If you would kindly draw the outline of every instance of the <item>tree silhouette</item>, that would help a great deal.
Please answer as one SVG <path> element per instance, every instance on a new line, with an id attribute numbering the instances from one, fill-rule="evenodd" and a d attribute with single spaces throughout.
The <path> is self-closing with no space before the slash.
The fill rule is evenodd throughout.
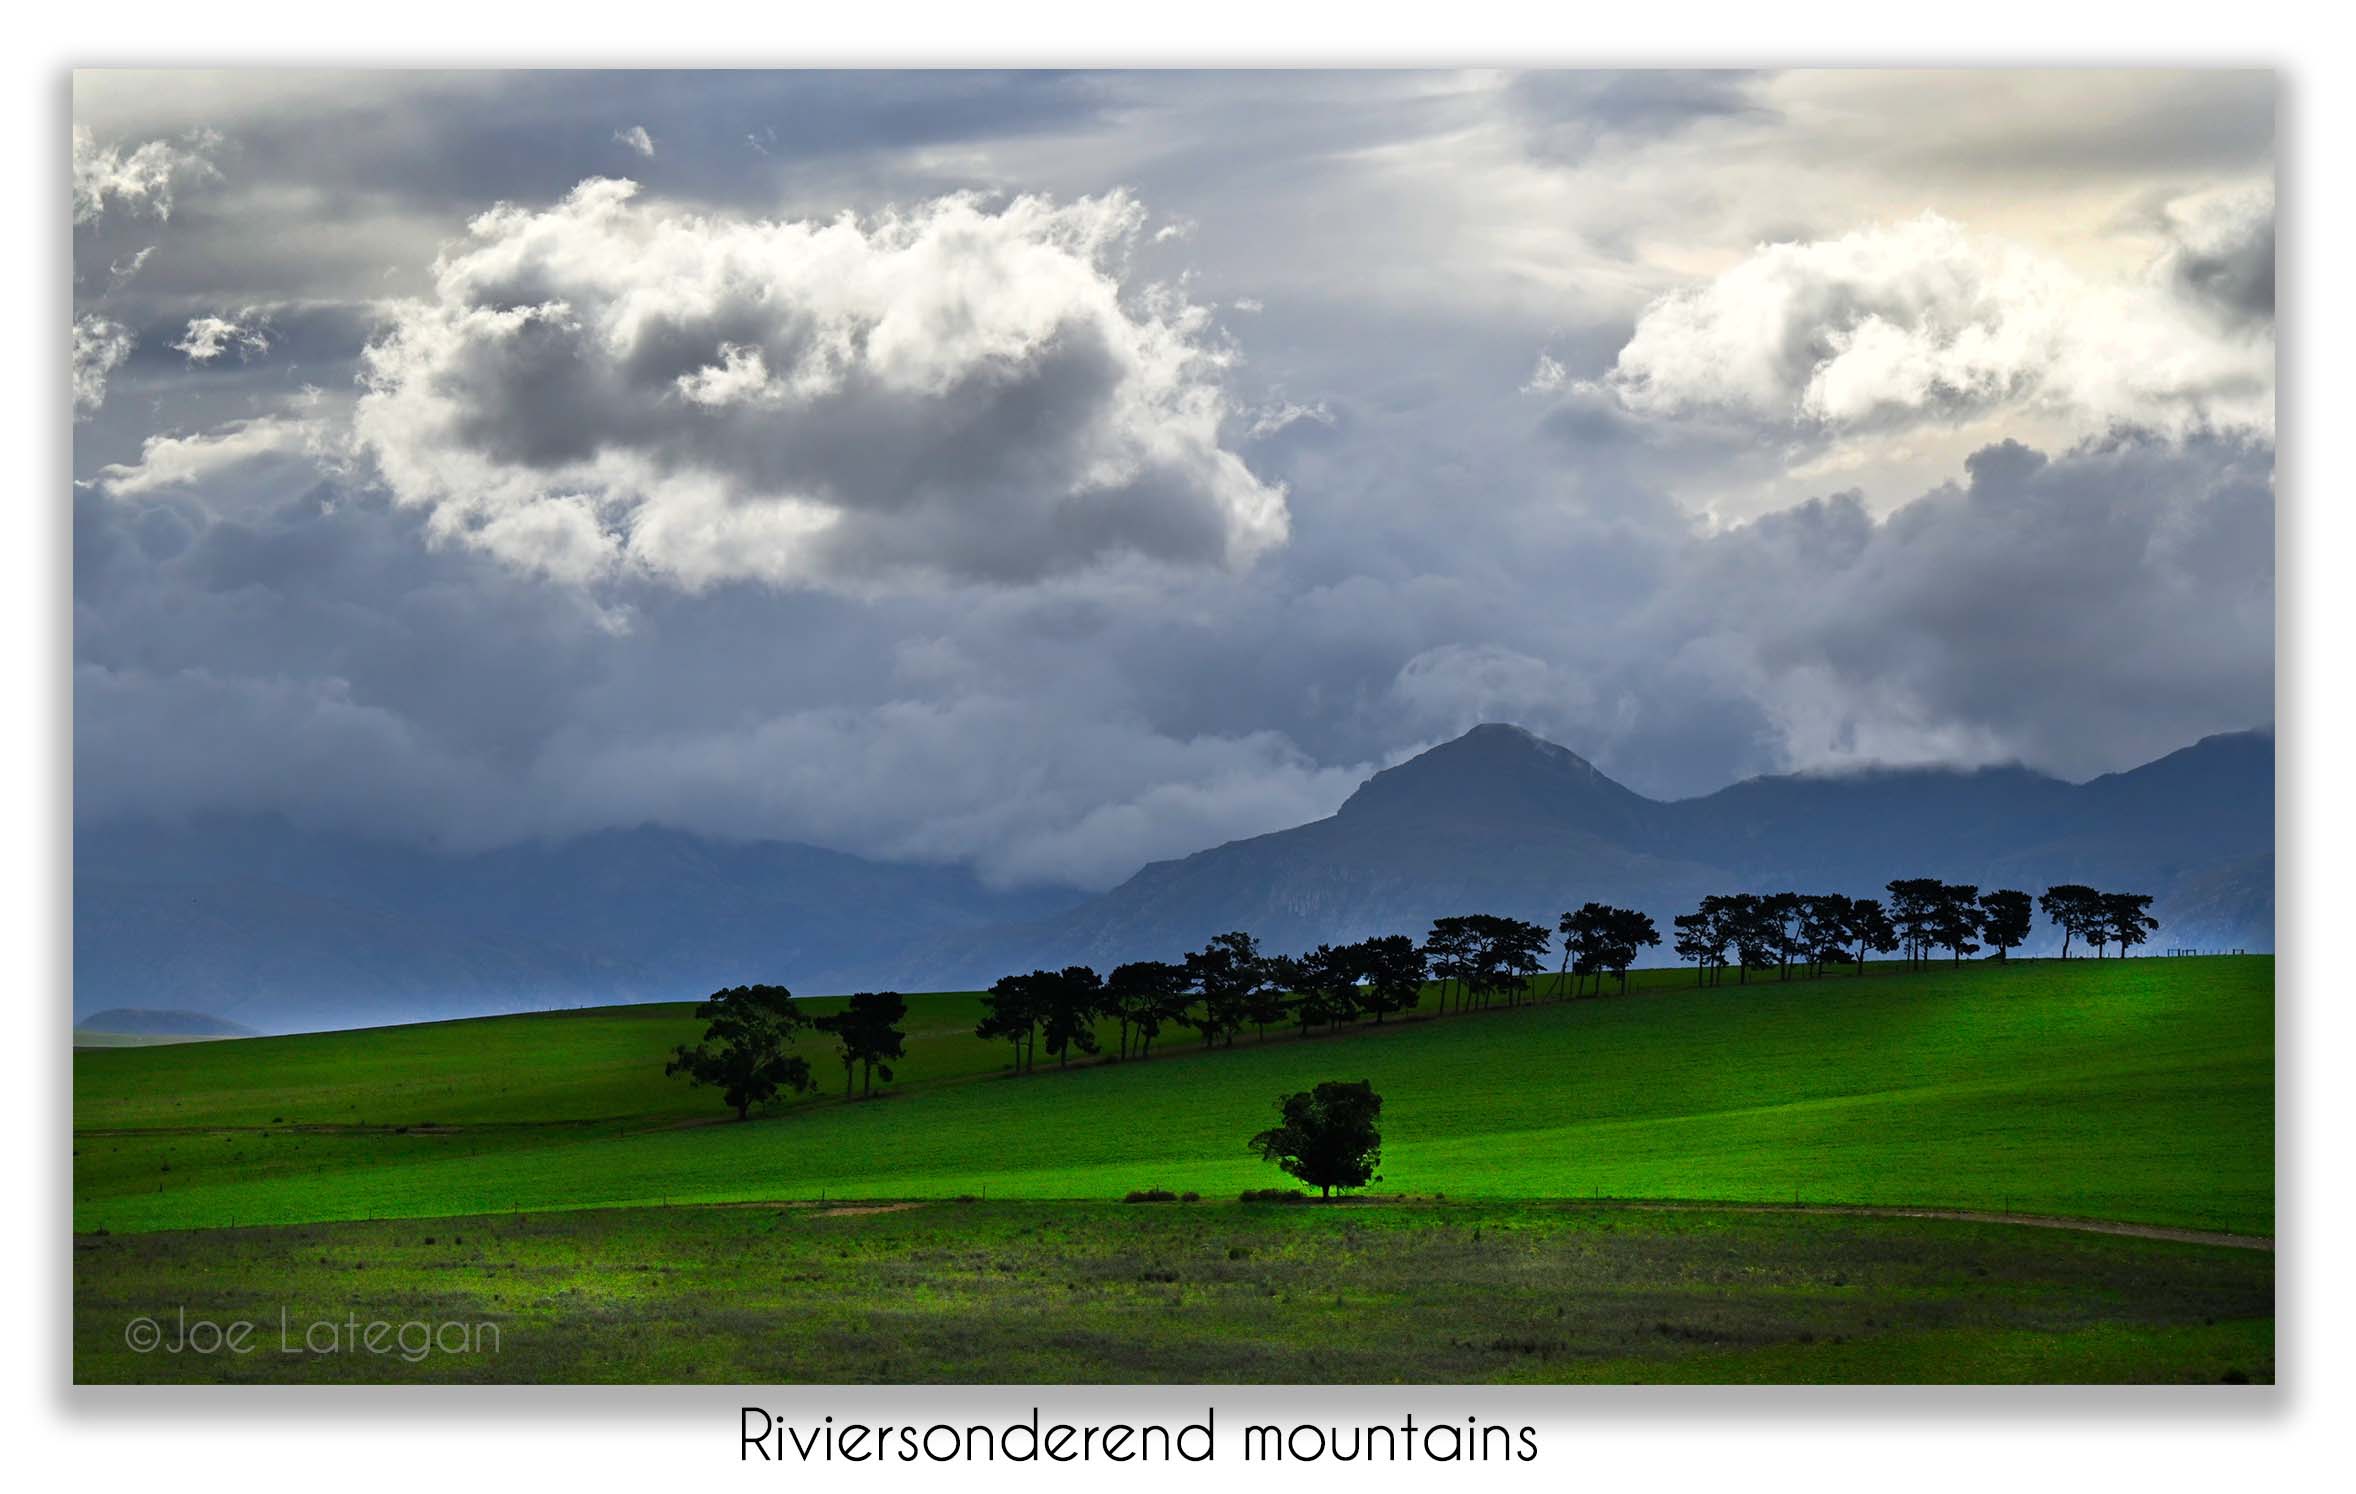
<path id="1" fill-rule="evenodd" d="M 1691 961 L 1696 966 L 1697 986 L 1704 984 L 1712 958 L 1722 945 L 1714 945 L 1711 917 L 1705 910 L 1687 914 L 1675 915 L 1672 920 L 1674 934 L 1672 949 L 1681 961 Z"/>
<path id="2" fill-rule="evenodd" d="M 1925 960 L 1932 941 L 1930 926 L 1940 903 L 1943 884 L 1934 877 L 1891 880 L 1885 888 L 1889 896 L 1888 914 L 1899 934 L 1909 965 Z"/>
<path id="3" fill-rule="evenodd" d="M 1359 970 L 1366 983 L 1357 996 L 1360 1009 L 1372 1014 L 1378 1026 L 1387 1013 L 1411 1009 L 1419 1004 L 1427 969 L 1425 954 L 1408 935 L 1387 935 L 1368 939 L 1360 944 Z"/>
<path id="4" fill-rule="evenodd" d="M 693 1046 L 678 1045 L 665 1067 L 665 1075 L 685 1074 L 692 1086 L 716 1086 L 742 1122 L 753 1105 L 767 1103 L 782 1090 L 805 1092 L 813 1087 L 808 1060 L 787 1050 L 792 1034 L 807 1023 L 783 985 L 742 985 L 716 991 L 695 1009 L 695 1017 L 708 1023 L 701 1042 Z"/>
<path id="5" fill-rule="evenodd" d="M 1710 960 L 1709 984 L 1721 984 L 1723 969 L 1733 945 L 1736 926 L 1740 917 L 1740 900 L 1738 896 L 1710 895 L 1703 898 L 1698 911 L 1702 920 L 1700 940 Z"/>
<path id="6" fill-rule="evenodd" d="M 1131 1055 L 1131 1034 L 1136 1034 L 1136 1057 L 1149 1057 L 1151 1045 L 1166 1021 L 1173 1019 L 1172 998 L 1184 991 L 1185 973 L 1182 967 L 1163 961 L 1135 961 L 1116 967 L 1105 980 L 1106 1006 L 1120 1024 L 1120 1055 L 1125 1058 Z"/>
<path id="7" fill-rule="evenodd" d="M 1900 948 L 1900 934 L 1880 901 L 1876 899 L 1856 899 L 1851 903 L 1846 938 L 1855 945 L 1857 973 L 1862 977 L 1868 951 L 1887 954 Z"/>
<path id="8" fill-rule="evenodd" d="M 2050 887 L 2038 897 L 2038 907 L 2065 934 L 2061 957 L 2067 960 L 2072 937 L 2085 938 L 2091 936 L 2094 924 L 2101 914 L 2100 895 L 2091 887 L 2080 884 L 2059 884 Z"/>
<path id="9" fill-rule="evenodd" d="M 1846 958 L 1847 936 L 1853 915 L 1854 901 L 1843 894 L 1818 894 L 1801 897 L 1798 919 L 1799 939 L 1812 976 L 1821 978 L 1827 961 Z"/>
<path id="10" fill-rule="evenodd" d="M 1641 911 L 1614 907 L 1608 910 L 1604 942 L 1600 952 L 1604 967 L 1618 973 L 1622 995 L 1627 991 L 1629 970 L 1644 948 L 1660 946 L 1661 938 L 1653 919 Z"/>
<path id="11" fill-rule="evenodd" d="M 1799 925 L 1804 902 L 1799 893 L 1783 892 L 1764 896 L 1760 902 L 1762 914 L 1773 923 L 1774 953 L 1780 979 L 1788 979 L 1790 967 L 1794 959 L 1803 957 L 1804 951 Z"/>
<path id="12" fill-rule="evenodd" d="M 1383 1103 L 1367 1080 L 1355 1083 L 1330 1081 L 1318 1083 L 1311 1091 L 1291 1094 L 1277 1101 L 1282 1123 L 1252 1137 L 1249 1145 L 1265 1160 L 1275 1163 L 1290 1175 L 1320 1189 L 1329 1199 L 1334 1188 L 1360 1187 L 1373 1178 L 1380 1159 L 1381 1137 L 1376 1125 Z"/>
<path id="13" fill-rule="evenodd" d="M 1436 998 L 1438 1012 L 1446 1013 L 1452 983 L 1459 988 L 1461 1003 L 1461 985 L 1469 969 L 1476 943 L 1468 918 L 1460 916 L 1435 919 L 1423 945 L 1430 974 L 1440 983 Z"/>
<path id="14" fill-rule="evenodd" d="M 1782 924 L 1770 900 L 1753 894 L 1735 894 L 1728 899 L 1729 934 L 1740 968 L 1739 983 L 1746 984 L 1749 968 L 1768 968 L 1781 960 L 1784 940 Z"/>
<path id="15" fill-rule="evenodd" d="M 1282 963 L 1285 973 L 1281 978 L 1294 995 L 1293 1013 L 1304 1038 L 1317 1024 L 1332 1027 L 1357 1020 L 1359 1005 L 1358 981 L 1363 948 L 1358 945 L 1320 945 L 1308 954 Z"/>
<path id="16" fill-rule="evenodd" d="M 904 1034 L 898 1026 L 907 1013 L 906 1001 L 896 992 L 863 992 L 852 995 L 843 1009 L 812 1024 L 834 1035 L 846 1076 L 846 1099 L 850 1094 L 854 1068 L 865 1071 L 861 1092 L 870 1095 L 878 1072 L 888 1084 L 894 1077 L 888 1061 L 900 1058 L 904 1052 Z"/>
<path id="17" fill-rule="evenodd" d="M 1996 889 L 1983 894 L 1980 899 L 1983 934 L 1989 946 L 1996 950 L 1999 961 L 2007 960 L 2010 949 L 2025 944 L 2032 928 L 2032 902 L 2027 892 L 2013 889 Z"/>
<path id="18" fill-rule="evenodd" d="M 2159 928 L 2159 923 L 2146 912 L 2153 899 L 2149 894 L 2109 893 L 2101 896 L 2100 913 L 2104 932 L 2121 947 L 2121 958 L 2126 958 L 2130 949 L 2144 942 L 2150 932 Z"/>
<path id="19" fill-rule="evenodd" d="M 1980 946 L 1974 941 L 1980 931 L 1981 915 L 1977 886 L 1970 884 L 1942 884 L 1930 906 L 1924 929 L 1931 944 L 1951 949 L 1957 965 L 1966 954 L 1976 953 Z"/>
<path id="20" fill-rule="evenodd" d="M 1041 1040 L 1049 1053 L 1057 1058 L 1059 1068 L 1066 1066 L 1073 1049 L 1092 1055 L 1100 1051 L 1094 1028 L 1102 1003 L 1102 983 L 1096 971 L 1089 966 L 1075 965 L 1053 973 L 1043 972 L 1045 1001 L 1041 1022 Z"/>
<path id="21" fill-rule="evenodd" d="M 1577 909 L 1564 912 L 1558 921 L 1557 932 L 1561 935 L 1563 948 L 1563 970 L 1569 972 L 1576 967 L 1572 996 L 1578 995 L 1585 976 L 1590 973 L 1599 973 L 1604 967 L 1602 952 L 1608 937 L 1608 926 L 1613 910 L 1601 902 L 1589 901 Z M 1558 997 L 1561 988 L 1558 975 Z"/>
<path id="22" fill-rule="evenodd" d="M 1282 996 L 1285 1010 L 1298 1024 L 1301 1036 L 1306 1037 L 1311 1023 L 1319 1009 L 1319 1001 L 1304 994 L 1304 985 L 1314 977 L 1309 965 L 1315 956 L 1276 955 L 1266 958 L 1266 969 L 1269 982 Z"/>
<path id="23" fill-rule="evenodd" d="M 1253 1018 L 1266 983 L 1265 962 L 1252 935 L 1239 931 L 1214 936 L 1204 949 L 1185 956 L 1186 976 L 1197 997 L 1200 1015 L 1191 1019 L 1208 1047 L 1216 1042 L 1231 1047 L 1236 1033 Z M 1280 1011 L 1273 1020 L 1282 1020 Z"/>
<path id="24" fill-rule="evenodd" d="M 1014 1067 L 1017 1074 L 1030 1069 L 1036 1029 L 1048 1010 L 1050 985 L 1055 973 L 1037 969 L 1027 975 L 1010 975 L 999 978 L 982 998 L 983 1016 L 975 1029 L 977 1037 L 1009 1040 L 1014 1050 Z"/>
<path id="25" fill-rule="evenodd" d="M 1546 929 L 1535 923 L 1497 915 L 1470 915 L 1466 921 L 1473 937 L 1467 963 L 1467 983 L 1484 1003 L 1494 994 L 1504 993 L 1511 1005 L 1528 987 L 1529 979 L 1540 971 L 1548 939 Z"/>

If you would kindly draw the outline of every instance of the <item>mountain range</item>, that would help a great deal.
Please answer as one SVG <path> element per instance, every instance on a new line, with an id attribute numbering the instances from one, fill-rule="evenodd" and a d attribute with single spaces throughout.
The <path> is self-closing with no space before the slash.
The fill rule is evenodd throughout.
<path id="1" fill-rule="evenodd" d="M 1874 894 L 1892 877 L 1917 875 L 2036 891 L 2063 880 L 2155 894 L 2156 947 L 2272 949 L 2274 776 L 2271 732 L 2220 734 L 2132 770 L 2074 784 L 2021 767 L 1888 769 L 1753 778 L 1693 799 L 1655 801 L 1618 784 L 1572 752 L 1510 725 L 1487 724 L 1371 777 L 1329 818 L 1149 865 L 1109 892 L 992 890 L 961 869 L 894 865 L 782 842 L 730 842 L 644 827 L 459 857 L 254 818 L 77 829 L 75 892 L 76 1011 L 116 1006 L 196 1010 L 270 1032 L 689 995 L 744 980 L 782 980 L 802 990 L 969 988 L 1032 966 L 1174 957 L 1224 929 L 1249 929 L 1273 952 L 1387 932 L 1421 933 L 1435 917 L 1476 910 L 1542 921 L 1591 898 L 1641 908 L 1662 926 L 1710 892 L 1789 890 Z"/>

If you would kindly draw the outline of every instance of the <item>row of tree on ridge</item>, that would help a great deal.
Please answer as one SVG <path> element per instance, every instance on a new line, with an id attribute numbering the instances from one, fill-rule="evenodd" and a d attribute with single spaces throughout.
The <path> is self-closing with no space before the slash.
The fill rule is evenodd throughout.
<path id="1" fill-rule="evenodd" d="M 1167 1028 L 1191 1028 L 1204 1046 L 1230 1046 L 1247 1027 L 1262 1041 L 1270 1028 L 1295 1027 L 1301 1034 L 1414 1009 L 1434 982 L 1440 1012 L 1537 999 L 1551 935 L 1541 924 L 1499 915 L 1475 914 L 1438 919 L 1421 945 L 1403 933 L 1317 948 L 1299 955 L 1264 955 L 1248 932 L 1223 933 L 1179 961 L 1129 961 L 1102 975 L 1086 964 L 1001 977 L 985 995 L 977 1036 L 1009 1042 L 1017 1072 L 1030 1071 L 1041 1047 L 1063 1067 L 1073 1055 L 1100 1053 L 1099 1024 L 1115 1024 L 1119 1058 L 1146 1058 Z M 1695 966 L 1698 983 L 1719 983 L 1730 967 L 1745 984 L 1753 970 L 1822 976 L 1829 965 L 1850 964 L 1862 975 L 1868 955 L 1902 953 L 1911 966 L 1945 951 L 1955 963 L 1988 947 L 2001 959 L 2028 941 L 2033 903 L 2027 892 L 1916 878 L 1889 882 L 1888 901 L 1835 894 L 1735 894 L 1706 897 L 1695 912 L 1673 918 L 1676 955 Z M 1561 954 L 1552 994 L 1578 996 L 1611 974 L 1625 991 L 1631 966 L 1662 938 L 1650 914 L 1592 901 L 1560 917 Z M 2152 897 L 2065 884 L 2050 888 L 2034 902 L 2063 931 L 2065 959 L 2073 939 L 2126 953 L 2159 926 L 2148 912 Z"/>
<path id="2" fill-rule="evenodd" d="M 1289 955 L 1265 955 L 1248 932 L 1223 933 L 1177 962 L 1135 960 L 1101 975 L 1085 964 L 1004 976 L 985 993 L 976 1035 L 1010 1043 L 1017 1072 L 1031 1071 L 1039 1047 L 1065 1066 L 1072 1055 L 1100 1053 L 1099 1024 L 1115 1024 L 1119 1058 L 1147 1058 L 1166 1029 L 1191 1028 L 1204 1046 L 1230 1046 L 1247 1027 L 1264 1041 L 1269 1028 L 1294 1027 L 1303 1034 L 1416 1009 L 1434 984 L 1440 1013 L 1539 999 L 1552 935 L 1540 924 L 1500 915 L 1472 914 L 1438 919 L 1422 943 L 1398 933 Z M 1745 984 L 1753 971 L 1822 976 L 1830 965 L 1852 964 L 1861 975 L 1869 954 L 1898 954 L 1919 965 L 1944 950 L 1956 963 L 1988 946 L 2000 960 L 2027 941 L 2033 921 L 2028 893 L 1919 878 L 1890 881 L 1887 900 L 1789 893 L 1710 896 L 1692 913 L 1673 918 L 1675 954 L 1695 965 L 1697 983 L 1719 984 L 1730 967 Z M 859 992 L 833 1014 L 812 1019 L 784 986 L 749 985 L 714 992 L 695 1012 L 708 1024 L 701 1043 L 676 1047 L 665 1070 L 720 1089 L 741 1118 L 782 1091 L 816 1087 L 808 1059 L 790 1050 L 804 1027 L 833 1036 L 848 1095 L 860 1077 L 869 1092 L 904 1053 L 906 1002 L 898 992 Z M 1557 920 L 1562 952 L 1551 990 L 1556 999 L 1599 993 L 1608 974 L 1626 991 L 1630 967 L 1663 940 L 1651 916 L 1591 901 Z M 2063 933 L 2063 958 L 2074 940 L 2127 953 L 2159 926 L 2147 913 L 2152 897 L 2063 883 L 2034 900 Z"/>

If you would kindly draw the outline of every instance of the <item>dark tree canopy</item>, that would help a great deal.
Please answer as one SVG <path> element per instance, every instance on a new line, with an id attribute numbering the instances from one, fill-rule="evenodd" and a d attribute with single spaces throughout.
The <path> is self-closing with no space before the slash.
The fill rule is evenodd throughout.
<path id="1" fill-rule="evenodd" d="M 861 1092 L 872 1094 L 874 1080 L 878 1074 L 888 1083 L 895 1077 L 889 1063 L 903 1056 L 905 1035 L 899 1025 L 908 1012 L 906 1002 L 898 992 L 862 992 L 851 996 L 843 1010 L 814 1022 L 814 1026 L 835 1036 L 846 1077 L 846 1097 L 849 1093 L 854 1070 L 864 1070 Z"/>
<path id="2" fill-rule="evenodd" d="M 1982 935 L 2000 960 L 2007 959 L 2012 948 L 2019 947 L 2027 941 L 2032 927 L 2032 901 L 2025 891 L 2013 889 L 1996 889 L 1983 894 L 1980 899 Z"/>
<path id="3" fill-rule="evenodd" d="M 1511 1005 L 1528 987 L 1530 979 L 1540 971 L 1549 936 L 1541 925 L 1504 916 L 1482 914 L 1468 916 L 1465 920 L 1470 936 L 1465 965 L 1465 982 L 1469 990 L 1485 1004 L 1489 997 L 1503 993 Z"/>
<path id="4" fill-rule="evenodd" d="M 1564 940 L 1563 960 L 1566 970 L 1575 962 L 1579 974 L 1596 974 L 1599 994 L 1601 973 L 1608 971 L 1618 974 L 1623 993 L 1627 986 L 1627 972 L 1644 947 L 1657 947 L 1662 940 L 1653 919 L 1643 912 L 1592 902 L 1560 916 L 1557 927 Z"/>
<path id="5" fill-rule="evenodd" d="M 1452 985 L 1460 989 L 1470 970 L 1477 941 L 1467 917 L 1454 916 L 1435 919 L 1423 947 L 1430 975 L 1441 984 L 1438 1001 L 1441 1012 L 1447 1009 Z"/>
<path id="6" fill-rule="evenodd" d="M 1361 1187 L 1374 1178 L 1380 1161 L 1381 1137 L 1376 1125 L 1383 1103 L 1368 1082 L 1325 1081 L 1310 1091 L 1291 1094 L 1277 1101 L 1282 1123 L 1255 1135 L 1249 1144 L 1261 1157 L 1330 1197 L 1333 1189 Z"/>
<path id="7" fill-rule="evenodd" d="M 1030 1068 L 1037 1027 L 1046 1013 L 1049 999 L 1048 984 L 1053 978 L 1052 972 L 1034 971 L 1027 975 L 1010 975 L 999 978 L 982 998 L 983 1015 L 975 1030 L 978 1037 L 1007 1040 L 1014 1050 L 1014 1068 L 1019 1073 Z"/>
<path id="8" fill-rule="evenodd" d="M 1180 1018 L 1191 1003 L 1184 967 L 1161 961 L 1138 961 L 1119 965 L 1105 980 L 1105 1004 L 1120 1026 L 1121 1057 L 1146 1057 L 1164 1025 Z"/>
<path id="9" fill-rule="evenodd" d="M 1978 886 L 1970 884 L 1940 884 L 1932 898 L 1926 929 L 1930 944 L 1952 951 L 1954 962 L 1959 963 L 1964 956 L 1977 952 L 1980 947 L 1976 940 L 1981 931 L 1981 912 Z"/>
<path id="10" fill-rule="evenodd" d="M 747 1119 L 752 1105 L 769 1103 L 782 1089 L 800 1093 L 813 1087 L 808 1060 L 788 1051 L 792 1034 L 807 1023 L 786 987 L 771 985 L 743 985 L 716 991 L 696 1008 L 695 1016 L 707 1023 L 701 1043 L 677 1046 L 665 1067 L 665 1075 L 684 1074 L 693 1085 L 721 1088 L 723 1101 L 736 1111 L 739 1120 Z"/>
<path id="11" fill-rule="evenodd" d="M 1304 1037 L 1317 1025 L 1330 1027 L 1357 1020 L 1362 946 L 1353 944 L 1341 946 L 1323 945 L 1298 958 L 1276 961 L 1277 981 L 1291 992 L 1293 1016 Z"/>
<path id="12" fill-rule="evenodd" d="M 1888 912 L 1879 899 L 1857 899 L 1852 902 L 1846 938 L 1855 944 L 1858 973 L 1862 976 L 1867 952 L 1889 954 L 1900 948 L 1900 935 Z"/>
<path id="13" fill-rule="evenodd" d="M 1208 1045 L 1222 1041 L 1230 1047 L 1237 1032 L 1252 1022 L 1267 984 L 1267 964 L 1252 936 L 1239 930 L 1215 936 L 1204 949 L 1185 956 L 1185 971 L 1199 1010 L 1190 1020 Z"/>
<path id="14" fill-rule="evenodd" d="M 1360 1008 L 1371 1015 L 1378 1026 L 1387 1013 L 1413 1009 L 1419 1002 L 1428 971 L 1425 953 L 1408 935 L 1388 935 L 1364 940 L 1359 946 L 1359 969 L 1365 983 L 1358 996 Z"/>
<path id="15" fill-rule="evenodd" d="M 2091 887 L 2081 884 L 2060 884 L 2049 887 L 2038 899 L 2038 907 L 2064 934 L 2062 958 L 2067 959 L 2072 938 L 2091 938 L 2100 915 L 2101 894 Z"/>
<path id="16" fill-rule="evenodd" d="M 1937 878 L 1895 879 L 1887 884 L 1888 914 L 1898 934 L 1909 963 L 1926 958 L 1933 942 L 1931 928 L 1941 897 L 1943 885 Z"/>
<path id="17" fill-rule="evenodd" d="M 2142 944 L 2160 924 L 2146 912 L 2153 899 L 2150 895 L 2126 893 L 2107 893 L 2102 896 L 2099 907 L 2102 933 L 2108 941 L 2098 941 L 2098 953 L 2101 942 L 2115 942 L 2119 945 L 2121 958 L 2125 958 L 2132 947 Z"/>
<path id="18" fill-rule="evenodd" d="M 1102 1002 L 1102 983 L 1096 971 L 1088 966 L 1074 965 L 1057 972 L 1039 972 L 1044 999 L 1041 1021 L 1041 1041 L 1062 1068 L 1074 1050 L 1092 1055 L 1100 1051 L 1094 1028 Z"/>

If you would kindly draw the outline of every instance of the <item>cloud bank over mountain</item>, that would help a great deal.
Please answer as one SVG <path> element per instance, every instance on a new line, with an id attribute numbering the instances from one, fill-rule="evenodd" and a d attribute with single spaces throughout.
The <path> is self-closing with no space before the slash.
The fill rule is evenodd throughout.
<path id="1" fill-rule="evenodd" d="M 992 883 L 1114 884 L 1144 862 L 1329 814 L 1364 776 L 1485 719 L 1517 719 L 1656 797 L 1786 768 L 2014 759 L 2080 779 L 2273 714 L 2273 86 L 2261 76 L 2136 74 L 1763 74 L 473 75 L 84 76 L 75 87 L 76 817 L 86 823 L 272 810 L 323 828 L 475 849 L 642 823 L 973 867 Z"/>

